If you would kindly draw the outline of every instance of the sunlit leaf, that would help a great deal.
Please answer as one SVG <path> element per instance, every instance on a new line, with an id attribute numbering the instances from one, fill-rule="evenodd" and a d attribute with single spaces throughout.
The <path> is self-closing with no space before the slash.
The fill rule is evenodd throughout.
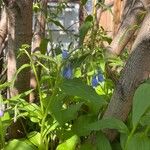
<path id="1" fill-rule="evenodd" d="M 36 146 L 35 148 L 34 145 L 27 143 L 24 141 L 19 140 L 15 139 L 11 141 L 10 141 L 6 147 L 5 146 L 5 150 L 37 150 Z"/>
<path id="2" fill-rule="evenodd" d="M 73 136 L 72 137 L 61 144 L 57 146 L 59 147 L 56 148 L 56 150 L 75 150 L 76 148 L 76 146 L 79 141 L 79 140 L 78 136 L 75 135 Z"/>
<path id="3" fill-rule="evenodd" d="M 33 144 L 38 147 L 39 147 L 40 143 L 40 140 L 41 136 L 39 132 L 34 131 L 32 132 L 27 135 L 28 139 L 26 140 L 28 140 Z"/>
<path id="4" fill-rule="evenodd" d="M 0 90 L 4 89 L 10 86 L 12 84 L 9 82 L 5 82 L 5 83 L 0 85 Z"/>
<path id="5" fill-rule="evenodd" d="M 141 117 L 146 111 L 150 105 L 150 84 L 146 83 L 145 83 L 141 85 L 140 86 L 136 91 L 133 99 L 133 103 L 132 118 L 132 122 L 134 127 L 138 124 Z"/>
<path id="6" fill-rule="evenodd" d="M 9 100 L 14 101 L 16 101 L 21 98 L 25 97 L 30 94 L 33 90 L 32 88 L 31 90 L 29 90 L 17 95 L 10 98 Z"/>

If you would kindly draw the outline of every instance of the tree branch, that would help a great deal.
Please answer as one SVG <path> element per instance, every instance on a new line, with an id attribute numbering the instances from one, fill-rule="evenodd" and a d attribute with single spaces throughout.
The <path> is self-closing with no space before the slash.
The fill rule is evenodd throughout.
<path id="1" fill-rule="evenodd" d="M 149 78 L 150 70 L 150 21 L 150 14 L 149 12 L 145 18 L 138 36 L 136 40 L 135 41 L 135 46 L 133 46 L 132 51 L 133 51 L 130 56 L 126 64 L 126 65 L 121 74 L 121 76 L 114 92 L 107 109 L 103 117 L 106 118 L 110 117 L 114 117 L 119 119 L 125 122 L 131 109 L 132 101 L 135 91 L 137 88 L 144 80 Z M 112 130 L 106 130 L 104 131 L 110 140 L 114 140 L 116 136 L 116 131 Z"/>
<path id="2" fill-rule="evenodd" d="M 122 18 L 122 22 L 119 29 L 117 34 L 108 48 L 108 51 L 114 55 L 119 55 L 122 51 L 126 45 L 129 41 L 132 36 L 135 32 L 143 20 L 144 19 L 145 11 L 143 4 L 139 1 L 141 0 L 137 0 L 131 1 L 133 0 L 127 0 L 124 8 Z"/>

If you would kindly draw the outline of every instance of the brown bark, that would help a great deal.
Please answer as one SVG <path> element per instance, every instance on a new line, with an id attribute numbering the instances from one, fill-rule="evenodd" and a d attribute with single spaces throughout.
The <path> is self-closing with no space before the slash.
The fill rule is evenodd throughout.
<path id="1" fill-rule="evenodd" d="M 139 33 L 135 41 L 135 43 L 132 49 L 133 52 L 131 54 L 127 62 L 125 67 L 122 72 L 119 80 L 117 85 L 104 116 L 104 118 L 110 117 L 114 117 L 124 121 L 126 120 L 131 109 L 132 101 L 136 89 L 144 80 L 149 78 L 150 70 L 150 18 L 150 13 L 148 13 L 145 18 Z M 105 132 L 109 139 L 112 140 L 116 137 L 116 131 L 112 130 L 106 130 Z"/>
<path id="2" fill-rule="evenodd" d="M 42 0 L 40 6 L 41 4 L 41 10 L 37 16 L 36 22 L 35 25 L 35 30 L 33 38 L 33 42 L 32 49 L 33 52 L 40 51 L 40 47 L 41 41 L 45 36 L 45 27 L 46 23 L 47 7 L 47 1 L 49 0 Z"/>
<path id="3" fill-rule="evenodd" d="M 118 30 L 121 19 L 120 16 L 121 18 L 121 0 L 114 0 L 114 7 L 113 20 L 113 36 L 115 36 Z"/>
<path id="4" fill-rule="evenodd" d="M 79 25 L 81 26 L 84 20 L 84 12 L 82 4 L 81 6 L 81 1 L 79 4 L 80 4 L 79 11 Z"/>
<path id="5" fill-rule="evenodd" d="M 1 74 L 3 67 L 3 50 L 5 43 L 4 45 L 5 41 L 5 40 L 7 36 L 7 14 L 6 9 L 4 6 L 1 11 L 1 15 L 0 26 L 0 74 Z"/>
<path id="6" fill-rule="evenodd" d="M 0 56 L 2 52 L 2 46 L 6 38 L 7 34 L 7 20 L 8 22 L 7 18 L 7 14 L 5 6 L 2 10 L 2 13 L 0 23 Z"/>
<path id="7" fill-rule="evenodd" d="M 7 50 L 8 48 L 7 63 L 7 77 L 8 81 L 12 81 L 16 73 L 17 69 L 21 67 L 24 64 L 30 63 L 28 58 L 25 54 L 21 55 L 17 60 L 17 54 L 20 47 L 24 44 L 26 44 L 31 45 L 32 33 L 32 0 L 9 0 L 4 1 L 7 7 L 8 13 L 8 34 L 9 32 L 8 40 L 8 45 Z M 12 97 L 18 94 L 26 91 L 29 90 L 30 86 L 30 69 L 25 69 L 20 73 L 19 73 L 15 82 L 14 87 L 10 87 L 8 90 L 8 98 Z M 16 138 L 22 136 L 23 132 L 22 131 L 22 126 L 20 126 L 20 122 L 16 122 L 16 123 L 11 125 L 9 129 L 9 138 Z M 30 53 L 30 49 L 27 49 L 29 53 Z"/>
<path id="8" fill-rule="evenodd" d="M 143 4 L 144 1 L 136 0 L 125 0 L 123 8 L 123 11 L 121 21 L 122 19 L 120 26 L 116 35 L 110 45 L 108 46 L 106 54 L 106 57 L 108 57 L 108 62 L 109 60 L 109 58 L 113 57 L 117 55 L 120 55 L 121 53 L 127 45 L 128 43 L 128 48 L 131 48 L 132 45 L 136 36 L 135 35 L 134 33 L 136 32 L 140 25 L 143 20 L 146 13 L 146 8 Z M 106 65 L 106 70 L 108 78 L 109 78 L 116 84 L 117 80 L 118 82 L 117 72 L 114 68 L 113 70 L 109 65 L 109 62 Z"/>
<path id="9" fill-rule="evenodd" d="M 99 28 L 99 26 L 101 18 L 103 12 L 107 10 L 106 8 L 98 7 L 97 10 L 96 19 L 96 23 Z M 108 7 L 112 7 L 114 4 L 114 2 L 112 1 L 108 3 L 106 3 L 104 4 Z"/>
<path id="10" fill-rule="evenodd" d="M 143 5 L 140 0 L 136 0 L 132 1 L 133 0 L 127 0 L 125 4 L 124 11 L 123 9 L 122 21 L 117 34 L 114 38 L 112 42 L 108 48 L 108 51 L 114 55 L 119 55 L 125 47 L 129 41 L 132 36 L 135 32 L 143 20 L 144 18 L 145 10 Z"/>
<path id="11" fill-rule="evenodd" d="M 32 51 L 35 52 L 40 52 L 40 45 L 42 41 L 43 38 L 44 40 L 45 34 L 46 19 L 47 11 L 47 0 L 42 0 L 41 3 L 41 10 L 38 15 L 36 20 L 35 29 L 34 35 L 33 38 Z M 37 81 L 36 80 L 33 72 L 31 70 L 31 77 L 30 84 L 31 88 L 36 89 L 37 85 Z M 36 91 L 35 91 L 31 93 L 30 96 L 30 102 L 38 101 L 37 100 L 37 95 Z M 41 69 L 41 65 L 38 69 L 38 76 L 40 79 Z"/>

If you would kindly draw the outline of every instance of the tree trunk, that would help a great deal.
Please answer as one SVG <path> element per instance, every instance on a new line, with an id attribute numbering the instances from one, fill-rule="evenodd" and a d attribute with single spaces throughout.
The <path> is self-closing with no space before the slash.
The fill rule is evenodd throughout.
<path id="1" fill-rule="evenodd" d="M 120 19 L 121 15 L 121 0 L 114 0 L 114 7 L 113 20 L 113 38 L 115 36 L 118 30 L 120 24 L 121 18 Z"/>
<path id="2" fill-rule="evenodd" d="M 6 9 L 4 6 L 1 11 L 2 11 L 1 14 L 2 12 L 1 16 L 0 25 L 0 75 L 2 73 L 3 67 L 3 50 L 5 43 L 4 45 L 5 41 L 5 40 L 7 36 L 7 14 Z"/>
<path id="3" fill-rule="evenodd" d="M 129 41 L 132 36 L 135 32 L 143 20 L 146 13 L 146 10 L 145 10 L 143 5 L 141 1 L 139 0 L 127 0 L 124 7 L 122 18 L 121 24 L 118 30 L 118 32 L 116 36 L 114 38 L 112 42 L 108 48 L 108 51 L 114 55 L 119 55 L 125 47 Z"/>
<path id="4" fill-rule="evenodd" d="M 19 50 L 23 44 L 27 44 L 31 47 L 32 31 L 32 0 L 4 0 L 5 3 L 7 7 L 8 13 L 8 17 L 9 21 L 8 26 L 8 34 L 9 32 L 8 41 L 8 50 L 7 61 L 8 59 L 7 65 L 7 77 L 8 81 L 12 81 L 16 73 L 17 69 L 21 67 L 24 64 L 30 63 L 28 58 L 25 54 L 21 55 L 17 60 L 17 54 Z M 12 97 L 18 94 L 26 91 L 29 90 L 30 86 L 30 69 L 24 69 L 17 77 L 16 81 L 15 82 L 14 87 L 10 87 L 8 90 L 8 98 Z M 9 129 L 9 138 L 17 138 L 23 134 L 21 133 L 23 133 L 21 124 L 17 122 L 11 125 Z M 30 49 L 27 49 L 29 53 L 30 53 Z"/>
<path id="5" fill-rule="evenodd" d="M 103 12 L 107 11 L 107 8 L 110 7 L 110 8 L 113 7 L 114 3 L 114 1 L 111 1 L 103 4 L 107 5 L 106 6 L 106 8 L 100 7 L 97 8 L 97 12 L 96 21 L 97 26 L 99 26 L 101 22 L 100 23 L 101 17 Z"/>
<path id="6" fill-rule="evenodd" d="M 113 117 L 117 118 L 123 121 L 125 121 L 126 120 L 131 109 L 132 101 L 136 88 L 145 80 L 149 78 L 150 70 L 150 18 L 150 13 L 148 10 L 148 13 L 145 18 L 143 22 L 142 26 L 136 39 L 132 49 L 133 52 L 131 54 L 127 62 L 125 67 L 122 72 L 119 80 L 117 85 L 104 116 L 104 118 Z M 106 130 L 105 132 L 109 139 L 112 140 L 116 137 L 116 131 L 112 130 Z"/>
<path id="7" fill-rule="evenodd" d="M 1 16 L 0 25 L 0 56 L 2 52 L 2 46 L 6 38 L 7 34 L 7 20 L 8 22 L 6 9 L 7 8 L 3 7 Z"/>

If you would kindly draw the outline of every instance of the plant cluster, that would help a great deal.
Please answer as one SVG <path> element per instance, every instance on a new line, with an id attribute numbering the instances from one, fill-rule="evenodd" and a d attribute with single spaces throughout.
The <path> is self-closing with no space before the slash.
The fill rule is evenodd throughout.
<path id="1" fill-rule="evenodd" d="M 149 99 L 150 95 L 149 91 L 150 87 L 148 80 L 138 88 L 134 96 L 132 111 L 126 124 L 116 118 L 102 118 L 114 90 L 114 84 L 107 76 L 105 69 L 106 58 L 104 54 L 105 50 L 103 42 L 109 42 L 111 40 L 103 30 L 103 28 L 95 29 L 94 25 L 95 19 L 92 15 L 88 15 L 80 28 L 79 35 L 80 38 L 78 47 L 74 49 L 70 47 L 66 50 L 56 47 L 49 53 L 33 53 L 30 55 L 27 51 L 28 45 L 23 45 L 20 49 L 18 56 L 26 54 L 30 60 L 30 64 L 25 64 L 19 68 L 13 81 L 9 83 L 7 82 L 0 85 L 0 90 L 11 87 L 13 87 L 18 74 L 25 68 L 30 68 L 33 70 L 37 83 L 38 103 L 29 103 L 24 99 L 33 91 L 32 89 L 8 99 L 1 95 L 0 96 L 0 145 L 1 149 L 10 150 L 10 149 L 33 150 L 39 149 L 42 150 L 93 150 L 118 150 L 116 149 L 131 150 L 138 149 L 149 150 L 150 148 L 149 132 L 150 126 L 150 114 L 149 109 L 150 103 Z M 5 138 L 7 135 L 7 129 L 12 122 L 16 122 L 19 118 L 23 119 L 21 124 L 28 123 L 24 128 L 27 137 L 20 139 L 13 139 L 6 142 Z M 112 143 L 108 140 L 104 133 L 105 129 L 116 129 L 121 135 Z M 112 66 L 123 66 L 123 61 L 119 58 L 112 60 Z M 42 66 L 41 77 L 38 77 L 38 67 Z M 51 42 L 50 39 L 44 39 L 43 42 L 47 48 L 47 42 Z M 97 43 L 97 39 L 101 39 L 100 44 Z M 60 22 L 56 24 L 60 27 Z M 94 37 L 92 33 L 96 33 Z"/>

